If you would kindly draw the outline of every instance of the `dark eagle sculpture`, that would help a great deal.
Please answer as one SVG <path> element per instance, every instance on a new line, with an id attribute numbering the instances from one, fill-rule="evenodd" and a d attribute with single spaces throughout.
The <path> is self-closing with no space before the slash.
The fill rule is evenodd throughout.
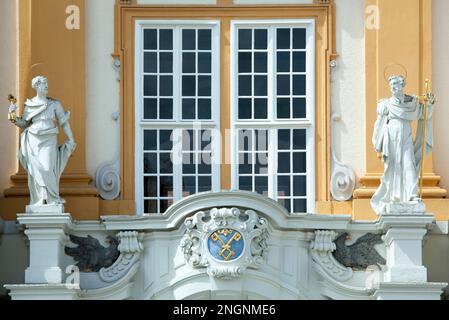
<path id="1" fill-rule="evenodd" d="M 348 233 L 342 233 L 335 241 L 336 249 L 333 253 L 334 258 L 341 264 L 346 267 L 349 267 L 355 270 L 366 270 L 368 266 L 375 265 L 379 266 L 387 264 L 385 260 L 376 250 L 374 246 L 383 242 L 380 234 L 367 234 L 361 237 L 354 243 L 348 246 L 345 243 L 348 237 Z"/>
<path id="2" fill-rule="evenodd" d="M 76 265 L 81 272 L 98 272 L 100 269 L 109 267 L 117 260 L 120 254 L 118 248 L 119 242 L 116 238 L 109 236 L 106 239 L 110 245 L 107 247 L 102 246 L 98 240 L 89 235 L 86 237 L 80 237 L 72 235 L 69 235 L 71 241 L 79 246 L 75 247 L 65 247 L 65 253 L 70 256 L 72 256 L 77 263 Z"/>

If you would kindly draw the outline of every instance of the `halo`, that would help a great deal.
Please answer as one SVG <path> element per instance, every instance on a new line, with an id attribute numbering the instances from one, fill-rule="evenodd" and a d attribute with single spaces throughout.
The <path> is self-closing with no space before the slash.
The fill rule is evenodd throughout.
<path id="1" fill-rule="evenodd" d="M 407 78 L 407 70 L 402 64 L 396 63 L 392 63 L 388 65 L 387 65 L 384 70 L 384 78 L 386 82 L 388 82 L 390 77 L 394 75 L 401 75 L 404 79 L 405 81 Z M 387 71 L 391 71 L 389 70 L 394 68 L 391 67 L 397 67 L 395 66 L 402 68 L 403 73 L 397 72 L 392 72 L 388 74 Z"/>
<path id="2" fill-rule="evenodd" d="M 40 65 L 45 64 L 41 62 L 42 63 L 37 63 L 32 65 L 31 67 L 30 65 L 30 70 L 31 70 L 36 67 Z"/>

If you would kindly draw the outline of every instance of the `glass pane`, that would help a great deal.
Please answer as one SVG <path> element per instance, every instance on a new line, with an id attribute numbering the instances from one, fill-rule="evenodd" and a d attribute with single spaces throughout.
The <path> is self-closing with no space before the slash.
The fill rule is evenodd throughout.
<path id="1" fill-rule="evenodd" d="M 193 153 L 184 153 L 183 156 L 183 173 L 192 174 L 196 173 L 196 169 L 195 158 L 194 160 L 195 154 Z"/>
<path id="2" fill-rule="evenodd" d="M 294 153 L 293 154 L 293 172 L 296 173 L 306 173 L 306 153 L 302 152 L 296 152 Z"/>
<path id="3" fill-rule="evenodd" d="M 157 150 L 157 131 L 155 130 L 145 130 L 144 133 L 144 149 L 145 151 L 150 150 Z"/>
<path id="4" fill-rule="evenodd" d="M 144 49 L 149 50 L 156 50 L 157 48 L 157 29 L 145 29 L 144 32 Z"/>
<path id="5" fill-rule="evenodd" d="M 255 191 L 260 194 L 265 195 L 269 194 L 268 193 L 268 177 L 255 177 Z"/>
<path id="6" fill-rule="evenodd" d="M 157 201 L 155 200 L 145 200 L 144 203 L 144 213 L 158 213 L 157 206 Z"/>
<path id="7" fill-rule="evenodd" d="M 161 54 L 160 52 L 160 73 L 173 73 L 173 53 L 162 52 Z"/>
<path id="8" fill-rule="evenodd" d="M 278 75 L 277 78 L 277 94 L 280 95 L 290 95 L 290 76 L 288 75 Z"/>
<path id="9" fill-rule="evenodd" d="M 183 188 L 182 186 L 183 193 L 183 197 L 188 196 L 196 193 L 196 181 L 195 177 L 189 176 L 185 176 L 182 180 Z"/>
<path id="10" fill-rule="evenodd" d="M 254 76 L 254 95 L 257 96 L 267 96 L 267 76 Z"/>
<path id="11" fill-rule="evenodd" d="M 255 99 L 254 100 L 254 118 L 257 119 L 267 119 L 267 99 L 263 99 L 257 98 Z"/>
<path id="12" fill-rule="evenodd" d="M 277 55 L 277 71 L 280 72 L 290 72 L 290 52 L 278 52 Z"/>
<path id="13" fill-rule="evenodd" d="M 306 72 L 306 53 L 304 52 L 294 52 L 293 55 L 293 72 Z"/>
<path id="14" fill-rule="evenodd" d="M 211 154 L 209 153 L 200 153 L 200 162 L 198 166 L 198 173 L 201 174 L 211 174 Z"/>
<path id="15" fill-rule="evenodd" d="M 160 45 L 159 49 L 162 50 L 172 50 L 173 48 L 173 30 L 169 29 L 161 29 L 160 32 Z"/>
<path id="16" fill-rule="evenodd" d="M 182 102 L 182 118 L 185 119 L 195 119 L 195 99 L 183 99 Z"/>
<path id="17" fill-rule="evenodd" d="M 205 120 L 211 119 L 211 100 L 209 99 L 199 99 L 198 102 L 198 119 Z"/>
<path id="18" fill-rule="evenodd" d="M 280 49 L 289 49 L 290 47 L 290 29 L 277 29 L 277 48 Z"/>
<path id="19" fill-rule="evenodd" d="M 160 179 L 160 197 L 173 197 L 173 177 L 169 176 L 161 176 Z"/>
<path id="20" fill-rule="evenodd" d="M 296 118 L 306 118 L 306 99 L 304 98 L 294 98 L 293 101 L 293 117 Z"/>
<path id="21" fill-rule="evenodd" d="M 267 71 L 267 53 L 265 52 L 255 52 L 254 55 L 254 72 L 257 73 L 266 73 Z"/>
<path id="22" fill-rule="evenodd" d="M 163 199 L 164 200 L 160 200 L 160 214 L 165 213 L 166 210 L 173 204 L 173 200 L 171 199 L 167 200 Z"/>
<path id="23" fill-rule="evenodd" d="M 192 151 L 195 149 L 194 140 L 194 134 L 193 130 L 183 130 L 182 137 L 182 149 L 185 151 Z M 193 161 L 191 162 L 187 162 L 189 163 L 193 163 Z"/>
<path id="24" fill-rule="evenodd" d="M 144 99 L 144 119 L 157 119 L 157 99 L 150 99 L 146 98 L 148 99 Z"/>
<path id="25" fill-rule="evenodd" d="M 306 196 L 306 176 L 294 176 L 293 179 L 293 190 L 294 196 Z"/>
<path id="26" fill-rule="evenodd" d="M 182 79 L 182 95 L 185 96 L 196 96 L 196 77 L 194 76 L 183 76 Z"/>
<path id="27" fill-rule="evenodd" d="M 252 191 L 252 178 L 250 177 L 239 177 L 239 190 Z"/>
<path id="28" fill-rule="evenodd" d="M 282 197 L 289 196 L 290 196 L 291 192 L 290 181 L 290 176 L 278 176 L 278 188 L 277 186 L 278 192 L 278 196 Z"/>
<path id="29" fill-rule="evenodd" d="M 198 96 L 211 96 L 211 76 L 198 76 Z"/>
<path id="30" fill-rule="evenodd" d="M 212 133 L 211 130 L 201 130 L 198 135 L 198 137 L 199 145 L 201 146 L 201 150 L 211 150 L 212 137 Z"/>
<path id="31" fill-rule="evenodd" d="M 290 130 L 288 129 L 280 129 L 282 130 L 278 130 L 278 149 L 281 150 L 290 150 L 291 146 L 290 141 Z"/>
<path id="32" fill-rule="evenodd" d="M 282 119 L 289 119 L 290 117 L 290 99 L 288 98 L 279 98 L 281 99 L 277 99 L 277 118 Z"/>
<path id="33" fill-rule="evenodd" d="M 147 174 L 157 173 L 157 157 L 156 153 L 145 153 L 144 156 L 144 173 Z"/>
<path id="34" fill-rule="evenodd" d="M 251 72 L 252 60 L 252 54 L 249 52 L 240 52 L 238 55 L 238 69 L 239 73 L 249 73 Z"/>
<path id="35" fill-rule="evenodd" d="M 255 156 L 255 174 L 268 174 L 268 154 L 266 153 L 256 153 Z"/>
<path id="36" fill-rule="evenodd" d="M 198 179 L 198 191 L 200 192 L 209 191 L 212 189 L 211 186 L 211 177 L 207 176 L 200 176 Z"/>
<path id="37" fill-rule="evenodd" d="M 182 31 L 182 49 L 185 50 L 195 50 L 196 39 L 195 30 L 190 29 L 186 29 Z"/>
<path id="38" fill-rule="evenodd" d="M 160 86 L 159 90 L 160 92 L 160 96 L 172 96 L 173 94 L 173 76 L 160 76 Z"/>
<path id="39" fill-rule="evenodd" d="M 201 50 L 211 50 L 211 30 L 198 30 L 198 49 Z"/>
<path id="40" fill-rule="evenodd" d="M 198 72 L 201 73 L 211 73 L 211 53 L 205 53 L 201 52 L 199 53 L 198 54 Z"/>
<path id="41" fill-rule="evenodd" d="M 160 130 L 160 150 L 172 150 L 173 146 L 173 143 L 171 135 L 172 134 L 172 130 Z"/>
<path id="42" fill-rule="evenodd" d="M 157 76 L 151 76 L 147 75 L 145 76 L 144 77 L 144 95 L 147 96 L 157 96 Z"/>
<path id="43" fill-rule="evenodd" d="M 153 52 L 145 52 L 144 55 L 144 72 L 147 73 L 157 73 L 157 53 Z"/>
<path id="44" fill-rule="evenodd" d="M 297 129 L 293 130 L 293 149 L 296 150 L 305 150 L 306 148 L 306 130 L 304 129 Z"/>
<path id="45" fill-rule="evenodd" d="M 171 99 L 160 99 L 160 119 L 173 119 L 173 100 Z"/>
<path id="46" fill-rule="evenodd" d="M 144 197 L 157 197 L 157 177 L 155 176 L 152 176 L 148 177 L 144 177 Z"/>
<path id="47" fill-rule="evenodd" d="M 239 119 L 251 119 L 251 99 L 239 99 L 239 112 L 238 110 L 239 115 Z"/>
<path id="48" fill-rule="evenodd" d="M 305 95 L 306 93 L 306 76 L 304 75 L 294 75 L 293 78 L 293 94 L 296 95 Z"/>
<path id="49" fill-rule="evenodd" d="M 254 34 L 255 32 L 254 38 L 255 36 L 254 47 L 256 49 L 267 49 L 267 30 L 265 29 L 255 29 Z"/>
<path id="50" fill-rule="evenodd" d="M 268 131 L 266 130 L 257 130 L 255 133 L 256 142 L 255 149 L 258 151 L 267 151 L 268 149 Z"/>
<path id="51" fill-rule="evenodd" d="M 283 152 L 279 152 L 278 155 L 278 173 L 289 173 L 291 172 L 290 167 L 290 153 Z"/>
<path id="52" fill-rule="evenodd" d="M 182 70 L 183 73 L 195 73 L 196 68 L 194 67 L 196 66 L 195 61 L 195 53 L 191 53 L 189 52 L 187 53 L 183 53 Z"/>
<path id="53" fill-rule="evenodd" d="M 294 211 L 292 212 L 299 213 L 307 213 L 307 200 L 305 199 L 294 199 Z"/>
<path id="54" fill-rule="evenodd" d="M 252 30 L 250 29 L 239 29 L 238 31 L 238 35 L 239 49 L 251 49 L 252 47 Z"/>
<path id="55" fill-rule="evenodd" d="M 239 174 L 251 174 L 253 173 L 252 168 L 253 168 L 252 163 L 252 154 L 250 153 L 239 153 Z"/>
<path id="56" fill-rule="evenodd" d="M 306 47 L 306 29 L 302 28 L 301 29 L 297 28 L 295 29 L 293 29 L 293 48 L 296 49 L 305 49 Z"/>
<path id="57" fill-rule="evenodd" d="M 239 150 L 243 150 L 245 151 L 252 150 L 252 130 L 240 130 L 239 133 Z"/>
<path id="58" fill-rule="evenodd" d="M 251 96 L 252 94 L 251 86 L 252 82 L 251 80 L 251 76 L 245 76 L 239 76 L 239 80 L 238 85 L 239 93 L 238 91 L 239 96 Z"/>
<path id="59" fill-rule="evenodd" d="M 161 153 L 160 156 L 160 173 L 166 174 L 171 173 L 173 173 L 173 164 L 171 160 L 171 154 L 169 153 Z"/>

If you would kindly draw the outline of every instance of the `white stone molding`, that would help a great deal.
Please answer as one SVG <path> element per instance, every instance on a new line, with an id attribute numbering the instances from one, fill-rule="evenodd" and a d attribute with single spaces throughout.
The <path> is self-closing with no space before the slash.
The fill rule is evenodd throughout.
<path id="1" fill-rule="evenodd" d="M 12 300 L 47 300 L 51 301 L 60 300 L 76 300 L 79 290 L 75 289 L 68 288 L 65 284 L 23 284 L 19 285 L 5 285 L 6 289 L 10 290 L 9 294 Z"/>
<path id="2" fill-rule="evenodd" d="M 342 282 L 349 280 L 353 276 L 353 272 L 351 268 L 347 268 L 343 266 L 333 257 L 332 253 L 336 248 L 334 241 L 337 235 L 337 233 L 333 231 L 328 231 L 316 230 L 315 233 L 315 239 L 311 243 L 310 247 L 312 260 L 325 271 L 327 275 L 336 280 Z"/>
<path id="3" fill-rule="evenodd" d="M 102 216 L 101 220 L 107 230 L 157 230 L 179 228 L 187 217 L 195 213 L 211 207 L 211 203 L 215 207 L 231 207 L 250 208 L 256 211 L 261 216 L 265 218 L 274 228 L 291 230 L 292 229 L 327 229 L 346 230 L 350 225 L 352 216 L 348 215 L 331 215 L 311 214 L 291 215 L 276 201 L 253 192 L 241 191 L 233 191 L 209 192 L 201 193 L 190 196 L 174 204 L 166 211 L 164 215 L 122 216 Z"/>
<path id="4" fill-rule="evenodd" d="M 108 283 L 117 281 L 125 275 L 129 270 L 132 266 L 140 260 L 140 255 L 143 250 L 143 246 L 139 239 L 139 235 L 137 231 L 125 231 L 117 233 L 117 237 L 120 243 L 118 249 L 121 253 L 119 257 L 114 264 L 107 268 L 102 268 L 99 272 L 99 276 L 101 280 Z"/>
<path id="5" fill-rule="evenodd" d="M 101 197 L 106 200 L 113 200 L 117 198 L 120 194 L 121 185 L 120 184 L 120 155 L 117 155 L 115 161 L 107 162 L 103 163 L 97 170 L 95 176 L 95 184 Z M 114 121 L 118 124 L 120 116 L 119 112 L 114 112 L 111 116 Z"/>
<path id="6" fill-rule="evenodd" d="M 193 268 L 207 268 L 207 273 L 215 278 L 226 279 L 234 278 L 244 273 L 247 268 L 258 269 L 263 263 L 267 253 L 268 224 L 267 220 L 258 216 L 254 210 L 247 210 L 243 212 L 236 208 L 213 208 L 209 212 L 201 211 L 185 220 L 186 232 L 181 241 L 180 246 L 186 261 Z"/>
<path id="7" fill-rule="evenodd" d="M 331 167 L 331 173 L 330 190 L 333 198 L 338 201 L 346 201 L 352 198 L 355 186 L 355 177 L 354 173 L 352 169 L 349 165 L 345 164 L 338 159 L 335 154 L 335 144 L 332 138 L 331 151 L 331 156 L 332 160 Z M 335 128 L 334 129 L 335 123 L 340 121 L 341 117 L 339 114 L 333 113 L 331 117 L 332 123 L 333 123 L 332 136 L 334 136 Z"/>

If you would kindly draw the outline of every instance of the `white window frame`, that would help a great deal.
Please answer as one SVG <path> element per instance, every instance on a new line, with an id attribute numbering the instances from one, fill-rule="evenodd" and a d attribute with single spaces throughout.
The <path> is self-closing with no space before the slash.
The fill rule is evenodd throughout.
<path id="1" fill-rule="evenodd" d="M 220 131 L 220 22 L 215 20 L 157 20 L 145 19 L 135 21 L 135 64 L 134 69 L 135 93 L 135 202 L 137 215 L 143 215 L 144 211 L 143 171 L 143 134 L 144 130 L 166 129 L 175 131 L 174 139 L 180 138 L 182 130 L 194 129 L 211 129 L 213 138 L 211 147 L 213 151 L 211 174 L 212 180 L 212 191 L 220 191 L 220 178 L 221 140 L 215 134 Z M 145 28 L 174 28 L 173 37 L 179 41 L 173 46 L 173 75 L 174 79 L 173 92 L 173 120 L 154 119 L 150 120 L 143 120 L 143 55 L 144 51 L 143 40 L 143 34 Z M 211 97 L 212 101 L 211 108 L 211 120 L 182 120 L 181 98 L 182 97 L 181 88 L 182 72 L 181 68 L 182 54 L 182 38 L 180 34 L 182 28 L 203 28 L 209 26 L 212 30 L 212 55 L 211 59 L 212 77 Z M 182 164 L 173 164 L 173 204 L 182 199 Z M 173 140 L 173 153 L 180 153 L 181 144 L 177 144 Z M 178 51 L 179 55 L 174 54 Z"/>
<path id="2" fill-rule="evenodd" d="M 307 213 L 315 213 L 315 86 L 315 19 L 270 19 L 268 20 L 231 20 L 231 27 L 231 113 L 231 129 L 232 133 L 231 146 L 231 155 L 232 161 L 231 172 L 231 187 L 235 190 L 239 190 L 238 166 L 239 162 L 238 141 L 238 129 L 268 129 L 269 135 L 269 141 L 268 176 L 268 196 L 276 201 L 278 200 L 277 187 L 277 133 L 277 129 L 307 129 L 306 145 L 307 163 Z M 299 27 L 306 28 L 307 49 L 306 60 L 307 75 L 306 79 L 306 119 L 277 119 L 276 108 L 271 107 L 276 105 L 275 79 L 277 74 L 274 56 L 276 53 L 273 35 L 268 34 L 268 107 L 266 120 L 238 120 L 238 33 L 238 28 L 256 28 L 259 27 L 284 27 L 288 28 Z"/>

